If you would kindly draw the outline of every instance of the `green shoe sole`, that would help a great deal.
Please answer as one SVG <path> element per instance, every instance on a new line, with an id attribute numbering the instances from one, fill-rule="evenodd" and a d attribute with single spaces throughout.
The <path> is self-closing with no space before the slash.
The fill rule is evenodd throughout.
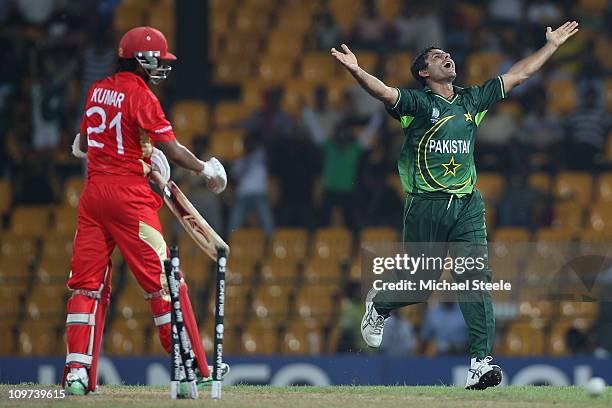
<path id="1" fill-rule="evenodd" d="M 87 390 L 83 383 L 79 381 L 72 381 L 74 382 L 67 383 L 64 389 L 66 395 L 85 395 L 87 394 Z"/>

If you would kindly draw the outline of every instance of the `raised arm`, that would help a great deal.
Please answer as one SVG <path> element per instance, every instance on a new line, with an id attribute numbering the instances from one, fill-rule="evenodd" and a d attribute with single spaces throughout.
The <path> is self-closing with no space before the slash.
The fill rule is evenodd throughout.
<path id="1" fill-rule="evenodd" d="M 383 117 L 381 112 L 375 112 L 370 118 L 366 126 L 360 133 L 357 139 L 359 144 L 363 149 L 367 149 L 370 145 L 374 137 L 377 133 L 383 121 Z"/>
<path id="2" fill-rule="evenodd" d="M 515 63 L 502 77 L 505 93 L 507 93 L 515 87 L 527 79 L 541 68 L 544 64 L 566 40 L 578 32 L 578 23 L 575 21 L 567 22 L 557 29 L 553 31 L 551 27 L 547 27 L 546 37 L 547 41 L 545 45 L 533 54 Z"/>
<path id="3" fill-rule="evenodd" d="M 325 133 L 323 128 L 318 121 L 312 109 L 306 106 L 302 110 L 302 120 L 307 132 L 310 136 L 314 143 L 318 144 L 322 144 L 326 139 L 327 135 Z"/>
<path id="4" fill-rule="evenodd" d="M 396 88 L 390 87 L 377 78 L 371 75 L 358 66 L 358 62 L 356 57 L 345 44 L 341 45 L 342 51 L 338 51 L 335 47 L 331 49 L 331 53 L 351 74 L 364 89 L 371 95 L 385 104 L 391 106 L 395 104 L 399 96 L 398 90 Z"/>

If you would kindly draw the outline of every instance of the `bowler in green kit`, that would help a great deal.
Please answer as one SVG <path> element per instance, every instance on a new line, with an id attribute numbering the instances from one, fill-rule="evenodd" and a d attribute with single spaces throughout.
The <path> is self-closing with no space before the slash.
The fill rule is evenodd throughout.
<path id="1" fill-rule="evenodd" d="M 430 47 L 419 54 L 411 66 L 412 75 L 424 87 L 419 90 L 390 87 L 361 68 L 356 57 L 344 43 L 340 50 L 332 49 L 331 53 L 369 94 L 384 103 L 388 112 L 401 123 L 404 139 L 398 162 L 398 171 L 406 196 L 403 218 L 403 240 L 406 245 L 412 243 L 456 243 L 471 256 L 482 256 L 487 260 L 487 240 L 484 203 L 479 191 L 474 187 L 477 180 L 474 155 L 477 128 L 493 104 L 505 98 L 508 92 L 539 70 L 542 66 L 564 42 L 578 31 L 578 22 L 570 21 L 553 31 L 549 26 L 546 31 L 546 44 L 538 51 L 513 65 L 507 72 L 480 85 L 464 88 L 452 85 L 456 77 L 455 64 L 450 54 L 437 47 Z M 465 388 L 470 389 L 483 389 L 500 385 L 502 378 L 501 367 L 491 364 L 495 329 L 495 321 L 490 292 L 479 290 L 457 295 L 459 305 L 469 330 L 469 352 L 471 360 Z M 371 289 L 366 299 L 366 310 L 362 321 L 361 332 L 366 343 L 372 347 L 379 347 L 382 341 L 384 324 L 391 310 L 418 302 L 393 302 L 386 293 Z M 480 276 L 452 273 L 456 281 L 476 278 L 483 282 L 491 282 L 491 273 L 485 261 L 485 267 L 478 272 Z M 465 256 L 467 253 L 454 254 L 449 248 L 450 256 Z"/>

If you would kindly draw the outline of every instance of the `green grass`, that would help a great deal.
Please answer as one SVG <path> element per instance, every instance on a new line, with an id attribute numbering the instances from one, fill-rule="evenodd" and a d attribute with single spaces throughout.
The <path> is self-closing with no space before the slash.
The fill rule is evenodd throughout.
<path id="1" fill-rule="evenodd" d="M 550 407 L 558 408 L 587 406 L 591 408 L 612 407 L 612 389 L 608 388 L 603 395 L 595 398 L 588 397 L 582 388 L 570 386 L 564 387 L 502 387 L 481 391 L 468 391 L 457 387 L 437 386 L 374 386 L 282 387 L 252 386 L 230 386 L 223 388 L 223 400 L 212 403 L 208 391 L 197 401 L 186 400 L 172 401 L 169 397 L 169 387 L 133 386 L 101 386 L 98 393 L 82 397 L 68 397 L 62 400 L 9 400 L 9 389 L 59 389 L 56 387 L 22 384 L 24 385 L 0 385 L 0 406 L 28 407 L 88 407 L 92 406 L 109 407 L 165 407 L 214 405 L 225 408 L 236 407 L 289 408 L 324 407 L 376 408 L 397 407 L 441 408 L 456 407 L 476 408 L 493 407 L 527 407 L 531 408 Z"/>

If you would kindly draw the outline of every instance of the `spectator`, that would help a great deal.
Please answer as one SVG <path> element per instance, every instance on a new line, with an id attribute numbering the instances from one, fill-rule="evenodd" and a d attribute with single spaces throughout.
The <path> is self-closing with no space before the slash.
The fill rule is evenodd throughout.
<path id="1" fill-rule="evenodd" d="M 37 154 L 30 154 L 22 164 L 18 172 L 18 176 L 15 185 L 15 202 L 20 205 L 46 205 L 56 203 L 60 195 L 60 186 L 55 169 L 50 161 Z"/>
<path id="2" fill-rule="evenodd" d="M 452 50 L 452 57 L 455 61 L 458 67 L 464 66 L 466 54 L 469 50 L 470 18 L 471 13 L 465 8 L 458 7 L 459 3 L 455 3 L 452 7 L 446 7 L 442 8 L 440 14 L 443 20 L 443 24 L 445 31 L 445 43 L 449 50 Z"/>
<path id="3" fill-rule="evenodd" d="M 16 4 L 25 21 L 32 24 L 39 24 L 41 25 L 48 21 L 55 9 L 55 0 L 17 0 Z"/>
<path id="4" fill-rule="evenodd" d="M 493 108 L 489 110 L 484 119 L 480 124 L 478 128 L 478 137 L 479 149 L 484 145 L 492 148 L 497 147 L 502 147 L 510 142 L 510 140 L 514 137 L 517 130 L 516 121 L 511 117 L 509 113 L 502 111 L 498 108 L 493 107 Z"/>
<path id="5" fill-rule="evenodd" d="M 293 131 L 293 123 L 289 114 L 282 110 L 281 106 L 284 90 L 280 87 L 266 90 L 263 95 L 263 107 L 254 111 L 246 120 L 240 121 L 233 126 L 243 128 L 251 130 L 259 130 L 261 134 L 263 142 L 267 144 L 273 144 L 277 142 L 281 139 L 290 137 Z"/>
<path id="6" fill-rule="evenodd" d="M 339 206 L 342 210 L 344 221 L 349 227 L 354 227 L 355 194 L 359 160 L 363 151 L 367 149 L 382 123 L 382 116 L 379 112 L 371 116 L 367 125 L 360 133 L 356 139 L 354 138 L 352 126 L 346 121 L 338 126 L 332 137 L 327 137 L 321 125 L 317 120 L 312 110 L 306 107 L 303 112 L 303 121 L 314 142 L 322 147 L 323 155 L 323 184 L 324 194 L 320 220 L 323 225 L 329 224 L 333 208 Z"/>
<path id="7" fill-rule="evenodd" d="M 91 32 L 89 45 L 85 49 L 83 53 L 81 85 L 81 106 L 77 115 L 78 117 L 77 130 L 83 114 L 82 109 L 85 105 L 87 93 L 90 87 L 94 82 L 111 74 L 116 60 L 116 51 L 112 45 L 111 38 L 111 31 L 102 27 L 98 27 Z"/>
<path id="8" fill-rule="evenodd" d="M 402 215 L 403 204 L 396 191 L 387 182 L 387 176 L 391 173 L 393 177 L 398 177 L 395 169 L 391 170 L 388 165 L 385 159 L 389 156 L 389 148 L 381 143 L 377 143 L 376 147 L 368 154 L 365 163 L 362 167 L 359 200 L 359 218 L 361 226 L 385 226 L 396 227 L 397 221 Z"/>
<path id="9" fill-rule="evenodd" d="M 565 9 L 570 10 L 569 4 L 576 5 L 571 11 L 577 20 L 581 22 L 581 26 L 590 31 L 601 31 L 607 26 L 609 26 L 608 22 L 610 9 L 610 2 L 599 2 L 603 7 L 598 11 L 595 9 L 601 7 L 598 5 L 591 7 L 596 4 L 596 2 L 588 1 L 580 1 L 567 4 Z"/>
<path id="10" fill-rule="evenodd" d="M 335 22 L 330 12 L 326 11 L 316 15 L 313 29 L 317 48 L 322 51 L 328 51 L 339 44 L 341 35 L 341 31 Z"/>
<path id="11" fill-rule="evenodd" d="M 546 194 L 540 190 L 531 187 L 527 182 L 526 174 L 522 172 L 512 174 L 497 207 L 498 220 L 497 225 L 501 227 L 506 226 L 524 227 L 534 231 L 546 220 L 545 216 L 547 208 L 545 207 L 547 203 Z"/>
<path id="12" fill-rule="evenodd" d="M 100 0 L 96 1 L 97 5 L 97 11 L 103 23 L 109 24 L 112 23 L 112 19 L 115 11 L 118 6 L 123 0 Z"/>
<path id="13" fill-rule="evenodd" d="M 502 51 L 501 38 L 498 32 L 491 27 L 484 25 L 473 30 L 470 37 L 470 48 L 479 52 L 489 52 L 498 53 Z"/>
<path id="14" fill-rule="evenodd" d="M 386 33 L 387 25 L 385 21 L 378 13 L 375 1 L 368 0 L 365 5 L 365 11 L 357 20 L 353 29 L 352 40 L 356 47 L 357 48 L 372 50 L 380 49 L 382 45 Z"/>
<path id="15" fill-rule="evenodd" d="M 530 157 L 530 163 L 532 167 L 540 167 L 549 164 L 552 169 L 558 167 L 556 163 L 548 163 L 542 162 L 543 158 L 547 157 L 551 160 L 556 161 L 560 160 L 562 155 L 562 147 L 563 129 L 560 123 L 560 119 L 554 114 L 547 110 L 546 94 L 543 89 L 537 89 L 529 94 L 531 103 L 521 126 L 517 133 L 517 139 L 520 143 L 525 153 L 522 157 Z"/>
<path id="16" fill-rule="evenodd" d="M 455 303 L 447 302 L 446 301 L 429 308 L 427 312 L 421 330 L 422 348 L 424 353 L 431 342 L 433 342 L 437 354 L 460 354 L 465 353 L 467 348 L 468 334 L 467 327 L 463 318 L 459 306 Z"/>
<path id="17" fill-rule="evenodd" d="M 14 103 L 14 98 L 19 88 L 19 84 L 17 68 L 14 64 L 3 64 L 0 67 L 0 134 L 4 135 L 10 128 L 10 118 Z M 0 55 L 2 55 L 2 60 L 5 61 L 9 60 L 12 50 L 7 47 L 2 47 L 0 50 Z"/>
<path id="18" fill-rule="evenodd" d="M 598 354 L 608 356 L 612 355 L 612 302 L 608 300 L 607 301 L 601 300 L 598 304 L 598 314 L 595 326 L 595 335 L 599 349 Z M 609 291 L 611 288 L 611 282 L 608 281 L 606 286 L 602 285 L 602 287 Z M 606 273 L 609 280 L 612 270 L 609 269 Z"/>
<path id="19" fill-rule="evenodd" d="M 1 1 L 0 2 L 0 23 L 4 26 L 11 15 L 13 11 L 14 6 L 14 2 L 11 0 L 3 0 Z"/>
<path id="20" fill-rule="evenodd" d="M 587 170 L 593 167 L 596 156 L 603 148 L 610 126 L 610 116 L 604 107 L 598 106 L 597 99 L 597 94 L 595 90 L 591 88 L 586 91 L 579 107 L 570 114 L 566 123 L 566 128 L 568 132 L 569 143 L 567 143 L 567 161 L 571 168 L 579 170 Z"/>
<path id="21" fill-rule="evenodd" d="M 314 227 L 314 217 L 312 195 L 314 183 L 319 169 L 319 155 L 316 149 L 307 133 L 299 129 L 290 143 L 278 144 L 273 157 L 275 172 L 280 181 L 281 187 L 281 194 L 280 223 L 284 225 L 291 225 L 309 227 Z M 315 97 L 313 109 L 308 108 L 302 100 L 302 117 L 310 115 L 318 125 L 325 139 L 332 133 L 341 119 L 341 114 L 329 105 L 327 88 L 320 86 L 315 91 Z M 303 164 L 299 166 L 295 166 L 296 161 Z"/>
<path id="22" fill-rule="evenodd" d="M 195 177 L 189 177 L 186 170 L 179 167 L 175 167 L 172 178 L 177 182 L 186 187 L 186 193 L 194 207 L 204 216 L 206 220 L 215 231 L 223 231 L 223 210 L 220 196 L 210 191 L 205 184 Z M 197 137 L 193 139 L 194 146 L 193 153 L 198 157 L 202 159 L 206 156 L 206 150 L 208 137 Z M 183 233 L 183 228 L 177 220 L 174 225 L 175 229 L 174 233 L 179 234 Z"/>
<path id="23" fill-rule="evenodd" d="M 521 45 L 525 40 L 521 38 L 521 34 L 512 29 L 503 30 L 501 41 L 501 50 L 503 50 L 503 59 L 500 65 L 499 72 L 506 72 L 518 61 L 522 59 L 527 55 L 526 51 Z M 542 70 L 537 72 L 525 81 L 512 90 L 513 95 L 519 96 L 536 87 L 541 82 L 545 72 L 549 69 L 549 65 L 545 65 Z M 545 93 L 545 89 L 538 88 L 540 92 Z M 529 50 L 528 54 L 534 51 L 533 50 Z"/>
<path id="24" fill-rule="evenodd" d="M 64 127 L 69 109 L 69 101 L 67 91 L 69 81 L 76 74 L 78 67 L 78 59 L 73 53 L 68 24 L 62 21 L 49 22 L 47 30 L 45 48 L 37 50 L 38 54 L 31 60 L 33 82 L 31 89 L 33 133 L 33 149 L 38 150 L 52 150 L 60 146 L 60 130 Z"/>
<path id="25" fill-rule="evenodd" d="M 384 334 L 380 348 L 383 354 L 392 357 L 404 357 L 410 355 L 415 351 L 417 343 L 413 327 L 410 321 L 401 316 L 398 309 L 396 309 L 390 312 L 390 318 L 385 321 Z"/>
<path id="26" fill-rule="evenodd" d="M 344 94 L 345 102 L 343 105 L 343 116 L 350 118 L 354 118 L 358 120 L 365 119 L 378 112 L 381 110 L 380 102 L 371 97 L 360 85 L 354 85 L 347 88 Z"/>
<path id="27" fill-rule="evenodd" d="M 422 7 L 418 16 L 417 30 L 415 38 L 415 49 L 420 50 L 424 49 L 434 44 L 439 47 L 445 48 L 445 37 L 444 28 L 437 9 L 436 8 L 432 8 L 430 4 L 422 3 Z"/>
<path id="28" fill-rule="evenodd" d="M 526 10 L 526 19 L 531 23 L 541 26 L 553 25 L 561 21 L 562 17 L 560 8 L 554 2 L 547 0 L 532 0 Z"/>
<path id="29" fill-rule="evenodd" d="M 406 49 L 415 48 L 415 39 L 417 32 L 415 13 L 414 8 L 405 3 L 400 13 L 392 23 L 392 28 L 394 32 L 396 45 L 400 49 Z"/>
<path id="30" fill-rule="evenodd" d="M 509 149 L 510 143 L 514 136 L 517 130 L 517 125 L 515 120 L 507 113 L 500 110 L 498 105 L 494 105 L 489 111 L 484 119 L 478 127 L 477 140 L 476 159 L 481 169 L 494 170 L 507 170 L 515 168 L 517 159 L 514 153 Z"/>
<path id="31" fill-rule="evenodd" d="M 283 143 L 278 146 L 273 161 L 273 170 L 280 183 L 280 202 L 278 218 L 280 224 L 287 226 L 295 226 L 313 228 L 315 223 L 314 214 L 314 206 L 312 196 L 314 189 L 314 185 L 320 169 L 320 156 L 316 147 L 303 129 L 298 129 L 295 136 L 290 143 Z"/>
<path id="32" fill-rule="evenodd" d="M 596 106 L 604 106 L 606 99 L 606 85 L 604 79 L 605 75 L 604 74 L 605 67 L 597 60 L 597 56 L 595 54 L 594 45 L 592 41 L 585 50 L 579 54 L 578 60 L 582 63 L 579 69 L 580 74 L 576 80 L 576 90 L 578 94 L 583 95 L 590 90 L 594 90 L 596 94 Z"/>
<path id="33" fill-rule="evenodd" d="M 23 99 L 17 99 L 13 104 L 10 120 L 10 127 L 4 135 L 3 144 L 5 159 L 2 163 L 4 167 L 3 172 L 8 175 L 15 174 L 19 174 L 18 166 L 23 161 L 25 157 L 31 149 L 31 141 L 29 137 L 32 133 L 31 114 L 28 103 Z"/>
<path id="34" fill-rule="evenodd" d="M 349 353 L 364 352 L 369 353 L 373 350 L 367 346 L 362 337 L 360 330 L 363 311 L 363 303 L 360 297 L 360 286 L 359 282 L 350 282 L 345 289 L 345 300 L 342 304 L 342 308 L 339 321 L 340 337 L 338 341 L 337 352 L 342 353 Z"/>
<path id="35" fill-rule="evenodd" d="M 206 220 L 215 231 L 223 231 L 223 209 L 220 197 L 207 189 L 204 183 L 197 183 L 195 177 L 189 177 L 184 180 L 188 180 L 187 193 L 191 202 L 198 211 L 205 216 Z M 181 233 L 183 232 L 182 227 L 178 224 L 176 224 L 177 230 Z"/>
<path id="36" fill-rule="evenodd" d="M 500 23 L 517 24 L 520 22 L 523 12 L 523 0 L 494 0 L 489 3 L 488 9 L 490 17 L 493 21 Z"/>
<path id="37" fill-rule="evenodd" d="M 333 132 L 342 118 L 341 112 L 329 105 L 328 93 L 327 88 L 323 86 L 318 86 L 315 91 L 314 104 L 312 111 L 312 113 L 321 127 L 325 137 L 329 137 Z M 302 103 L 302 107 L 305 108 L 305 103 Z"/>
<path id="38" fill-rule="evenodd" d="M 60 126 L 65 110 L 66 99 L 63 84 L 58 78 L 53 76 L 53 71 L 62 69 L 59 67 L 60 61 L 48 54 L 44 59 L 43 73 L 32 83 L 31 90 L 33 135 L 33 140 L 32 145 L 34 149 L 39 150 L 53 149 L 59 146 L 60 139 Z"/>
<path id="39" fill-rule="evenodd" d="M 444 49 L 445 45 L 445 36 L 442 22 L 438 15 L 436 8 L 427 3 L 423 3 L 413 4 L 406 2 L 400 14 L 393 23 L 393 28 L 395 32 L 397 47 L 401 49 L 415 49 L 419 50 L 424 49 L 434 44 L 438 47 Z"/>
<path id="40" fill-rule="evenodd" d="M 587 334 L 575 327 L 571 327 L 565 334 L 565 338 L 566 348 L 574 355 L 584 355 L 589 353 L 589 338 Z"/>
<path id="41" fill-rule="evenodd" d="M 273 218 L 267 196 L 268 180 L 268 170 L 266 160 L 266 152 L 262 144 L 262 136 L 260 131 L 256 130 L 250 130 L 245 139 L 244 143 L 246 155 L 237 160 L 232 169 L 233 176 L 235 177 L 237 187 L 235 193 L 234 205 L 230 214 L 229 229 L 232 231 L 241 227 L 246 217 L 254 210 L 258 216 L 261 226 L 268 238 L 272 233 L 273 227 Z"/>

